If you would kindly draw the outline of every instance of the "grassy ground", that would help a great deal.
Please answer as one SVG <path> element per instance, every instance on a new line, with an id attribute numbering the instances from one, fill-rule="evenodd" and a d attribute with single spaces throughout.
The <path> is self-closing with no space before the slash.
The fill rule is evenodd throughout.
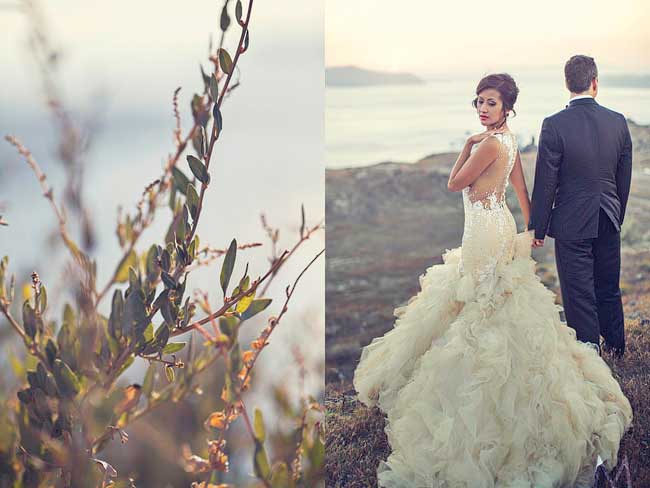
<path id="1" fill-rule="evenodd" d="M 603 353 L 603 358 L 610 366 L 623 391 L 630 401 L 633 409 L 634 419 L 632 427 L 623 438 L 620 446 L 618 466 L 606 476 L 604 472 L 599 472 L 597 488 L 650 488 L 650 253 L 644 252 L 626 256 L 626 264 L 621 281 L 626 319 L 626 354 L 621 360 Z M 380 460 L 387 458 L 390 450 L 384 431 L 385 418 L 378 408 L 369 409 L 354 399 L 355 392 L 349 380 L 328 381 L 326 394 L 327 424 L 326 434 L 327 472 L 326 486 L 330 488 L 349 488 L 376 487 L 376 469 Z M 629 485 L 627 470 L 625 464 L 629 467 Z"/>

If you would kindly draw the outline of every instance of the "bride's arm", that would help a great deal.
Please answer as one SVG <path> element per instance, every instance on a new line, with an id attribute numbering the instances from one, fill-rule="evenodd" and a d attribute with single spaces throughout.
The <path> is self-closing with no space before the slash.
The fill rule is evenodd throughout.
<path id="1" fill-rule="evenodd" d="M 451 183 L 457 174 L 460 169 L 466 161 L 470 155 L 473 144 L 469 138 L 465 143 L 462 150 L 459 154 L 455 163 L 450 173 L 448 181 L 448 187 L 451 191 Z"/>
<path id="2" fill-rule="evenodd" d="M 448 181 L 448 189 L 454 192 L 459 191 L 473 183 L 480 175 L 497 157 L 500 143 L 496 138 L 488 137 L 481 142 L 474 153 L 470 155 L 471 148 L 473 144 L 470 137 L 466 143 L 458 157 L 456 162 L 453 167 Z"/>
<path id="3" fill-rule="evenodd" d="M 515 162 L 510 175 L 510 181 L 516 193 L 524 220 L 524 229 L 527 228 L 530 217 L 530 201 L 526 184 L 519 151 L 517 151 Z"/>

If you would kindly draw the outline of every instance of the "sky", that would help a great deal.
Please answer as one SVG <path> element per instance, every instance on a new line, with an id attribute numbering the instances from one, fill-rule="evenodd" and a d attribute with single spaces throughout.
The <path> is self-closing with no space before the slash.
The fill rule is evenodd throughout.
<path id="1" fill-rule="evenodd" d="M 579 1 L 551 0 L 544 2 L 522 2 L 518 0 L 502 0 L 498 2 L 480 2 L 476 0 L 437 2 L 417 0 L 402 4 L 389 0 L 325 0 L 325 66 L 355 65 L 370 69 L 411 72 L 425 76 L 453 72 L 479 72 L 526 67 L 532 69 L 561 67 L 572 54 L 585 54 L 593 56 L 599 66 L 611 72 L 630 73 L 650 73 L 650 36 L 646 33 L 650 21 L 650 11 L 645 0 L 622 0 L 615 2 L 608 0 Z"/>

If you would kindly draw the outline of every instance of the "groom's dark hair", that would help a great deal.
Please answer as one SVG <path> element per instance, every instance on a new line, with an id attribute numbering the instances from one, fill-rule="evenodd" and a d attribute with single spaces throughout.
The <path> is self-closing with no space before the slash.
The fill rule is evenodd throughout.
<path id="1" fill-rule="evenodd" d="M 573 55 L 566 63 L 564 68 L 566 84 L 569 90 L 573 93 L 581 93 L 588 90 L 592 80 L 598 77 L 598 73 L 594 58 L 584 55 Z"/>

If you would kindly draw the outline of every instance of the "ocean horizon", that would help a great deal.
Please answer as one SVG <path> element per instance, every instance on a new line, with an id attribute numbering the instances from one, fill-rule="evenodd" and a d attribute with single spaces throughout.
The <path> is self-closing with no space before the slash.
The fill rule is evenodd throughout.
<path id="1" fill-rule="evenodd" d="M 471 104 L 479 77 L 444 75 L 422 77 L 424 84 L 350 87 L 326 86 L 325 107 L 325 162 L 328 169 L 364 166 L 387 161 L 402 162 L 414 162 L 431 154 L 459 151 L 468 135 L 484 131 Z M 511 73 L 517 82 L 520 91 L 515 108 L 517 115 L 508 121 L 510 130 L 516 135 L 521 148 L 537 140 L 543 118 L 565 108 L 570 95 L 565 87 L 562 73 L 543 71 L 525 74 Z M 650 124 L 650 84 L 641 82 L 648 77 L 643 74 L 603 74 L 601 78 L 597 99 L 598 103 L 623 114 L 638 124 Z"/>

